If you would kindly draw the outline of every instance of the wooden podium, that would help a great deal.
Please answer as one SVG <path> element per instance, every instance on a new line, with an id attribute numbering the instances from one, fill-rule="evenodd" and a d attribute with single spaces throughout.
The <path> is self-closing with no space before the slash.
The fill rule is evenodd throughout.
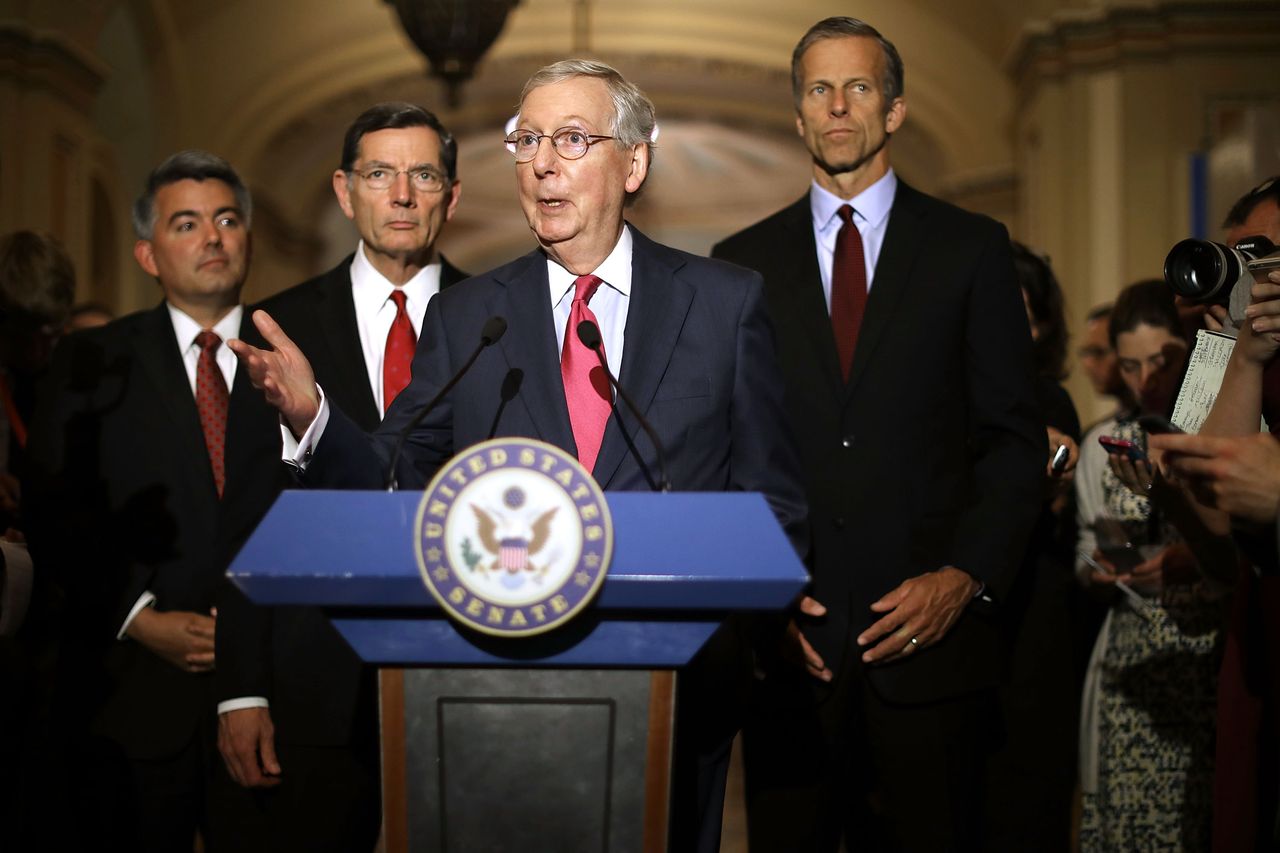
<path id="1" fill-rule="evenodd" d="M 456 627 L 425 588 L 413 550 L 419 493 L 291 490 L 281 496 L 227 571 L 230 577 L 257 604 L 320 606 L 363 661 L 380 666 L 384 831 L 388 851 L 666 850 L 676 669 L 689 661 L 729 612 L 781 610 L 794 600 L 809 578 L 762 496 L 754 493 L 608 493 L 614 525 L 614 555 L 606 580 L 594 603 L 571 623 L 545 634 L 516 639 L 493 637 Z"/>

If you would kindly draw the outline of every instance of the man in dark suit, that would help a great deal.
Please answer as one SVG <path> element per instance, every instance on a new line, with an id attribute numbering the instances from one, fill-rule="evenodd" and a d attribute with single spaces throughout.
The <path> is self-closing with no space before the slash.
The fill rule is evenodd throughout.
<path id="1" fill-rule="evenodd" d="M 813 186 L 798 202 L 714 247 L 713 255 L 762 272 L 788 392 L 787 411 L 797 437 L 811 510 L 813 585 L 787 635 L 808 674 L 784 664 L 771 667 L 745 734 L 751 849 L 835 849 L 846 833 L 850 849 L 875 842 L 867 804 L 873 791 L 893 849 L 980 849 L 982 755 L 997 727 L 993 694 L 1001 663 L 997 626 L 983 614 L 1008 592 L 1038 507 L 1046 441 L 1034 410 L 1030 341 L 1003 227 L 917 192 L 896 178 L 889 164 L 889 140 L 905 118 L 902 63 L 891 43 L 862 21 L 832 17 L 812 27 L 792 54 L 798 131 L 813 157 Z"/>
<path id="2" fill-rule="evenodd" d="M 199 826 L 209 850 L 240 849 L 230 836 L 245 795 L 214 780 L 214 604 L 226 565 L 282 484 L 282 467 L 270 464 L 278 440 L 274 412 L 249 385 L 249 377 L 222 343 L 241 334 L 239 294 L 248 272 L 250 195 L 230 164 L 206 152 L 186 151 L 171 156 L 152 173 L 134 211 L 137 262 L 160 283 L 165 300 L 155 308 L 67 338 L 56 348 L 49 383 L 29 435 L 28 536 L 37 564 L 58 575 L 67 598 L 59 686 L 67 764 L 59 765 L 73 791 L 74 821 L 46 827 L 52 847 L 63 829 L 80 833 L 70 849 L 190 850 Z"/>
<path id="3" fill-rule="evenodd" d="M 436 250 L 436 242 L 460 199 L 455 140 L 435 115 L 418 105 L 380 102 L 362 113 L 345 132 L 340 165 L 331 178 L 338 203 L 361 235 L 356 251 L 332 270 L 273 297 L 262 304 L 307 355 L 325 394 L 364 430 L 373 431 L 409 376 L 409 365 L 427 304 L 437 293 L 466 277 Z M 275 789 L 257 796 L 265 831 L 254 835 L 270 850 L 270 839 L 311 849 L 357 850 L 371 848 L 377 837 L 379 793 L 375 678 L 316 608 L 253 608 L 239 592 L 229 587 L 221 604 L 218 636 L 220 747 L 232 777 L 245 787 Z M 316 822 L 316 814 L 347 814 L 352 834 L 334 831 L 333 822 Z M 315 799 L 321 791 L 333 792 L 334 798 Z M 404 345 L 397 351 L 397 337 L 404 333 Z M 305 788 L 289 780 L 309 780 Z"/>
<path id="4" fill-rule="evenodd" d="M 606 357 L 665 444 L 673 488 L 681 490 L 749 490 L 763 492 L 788 532 L 800 538 L 804 514 L 792 448 L 782 427 L 781 388 L 758 275 L 658 245 L 624 223 L 624 205 L 647 178 L 655 120 L 652 103 L 613 69 L 600 63 L 573 60 L 546 67 L 525 84 L 517 128 L 506 140 L 515 158 L 520 201 L 540 248 L 528 255 L 441 294 L 427 308 L 424 339 L 415 358 L 412 383 L 370 439 L 329 399 L 321 400 L 311 371 L 300 352 L 264 313 L 254 317 L 275 352 L 234 344 L 243 362 L 299 439 L 297 448 L 286 447 L 312 484 L 379 487 L 394 437 L 461 365 L 476 344 L 487 317 L 505 316 L 510 328 L 410 437 L 398 477 L 402 486 L 421 485 L 454 452 L 490 435 L 538 437 L 573 453 L 606 489 L 651 489 L 661 476 L 655 449 L 629 414 L 615 407 L 595 356 L 575 334 L 580 322 L 591 319 L 600 327 Z M 676 778 L 699 786 L 675 801 L 676 847 L 717 849 L 724 778 L 733 720 L 704 708 L 680 720 L 697 747 L 682 751 L 704 765 Z M 680 707 L 696 711 L 731 691 L 712 688 L 709 676 L 731 677 L 705 664 L 701 673 L 682 680 Z"/>

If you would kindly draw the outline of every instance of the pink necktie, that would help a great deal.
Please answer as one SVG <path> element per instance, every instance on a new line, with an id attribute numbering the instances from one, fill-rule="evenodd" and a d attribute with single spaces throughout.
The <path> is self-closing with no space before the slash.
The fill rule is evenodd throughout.
<path id="1" fill-rule="evenodd" d="M 837 237 L 833 261 L 831 305 L 831 320 L 843 378 L 848 381 L 859 331 L 866 305 L 868 294 L 863 244 L 861 236 L 852 219 L 853 207 L 844 204 L 837 213 L 844 222 Z"/>
<path id="2" fill-rule="evenodd" d="M 574 282 L 575 292 L 565 333 L 561 361 L 562 375 L 571 424 L 580 463 L 590 472 L 594 467 L 611 409 L 611 396 L 609 382 L 595 352 L 585 346 L 578 337 L 577 326 L 586 319 L 596 323 L 596 318 L 587 304 L 603 280 L 593 275 L 579 277 Z"/>
<path id="3" fill-rule="evenodd" d="M 202 330 L 195 340 L 201 351 L 198 357 L 196 375 L 196 402 L 218 496 L 222 497 L 225 484 L 225 438 L 228 408 L 228 390 L 224 376 L 217 363 L 216 353 L 222 342 L 221 338 L 211 330 Z"/>
<path id="4" fill-rule="evenodd" d="M 383 403 L 384 413 L 388 410 L 396 397 L 409 383 L 411 376 L 411 364 L 416 348 L 417 339 L 406 309 L 406 296 L 401 289 L 397 288 L 392 291 L 390 298 L 396 303 L 397 311 L 388 333 L 385 345 L 383 367 Z"/>

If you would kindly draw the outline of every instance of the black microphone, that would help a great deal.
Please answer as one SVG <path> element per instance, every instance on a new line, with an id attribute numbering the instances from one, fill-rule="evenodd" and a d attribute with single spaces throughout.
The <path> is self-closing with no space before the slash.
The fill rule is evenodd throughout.
<path id="1" fill-rule="evenodd" d="M 582 320 L 575 329 L 581 343 L 595 353 L 609 382 L 641 425 L 655 447 L 660 476 L 656 490 L 663 492 L 672 491 L 666 463 L 665 449 L 655 430 L 636 405 L 609 369 L 602 345 L 602 336 L 596 323 L 590 320 Z"/>
<path id="2" fill-rule="evenodd" d="M 464 364 L 441 390 L 403 427 L 398 436 L 391 455 L 385 480 L 387 491 L 394 491 L 397 487 L 395 471 L 400 454 L 409 434 L 441 401 L 445 396 L 469 370 L 483 350 L 497 341 L 504 335 L 508 325 L 504 317 L 496 315 L 488 318 L 483 327 L 478 345 Z"/>

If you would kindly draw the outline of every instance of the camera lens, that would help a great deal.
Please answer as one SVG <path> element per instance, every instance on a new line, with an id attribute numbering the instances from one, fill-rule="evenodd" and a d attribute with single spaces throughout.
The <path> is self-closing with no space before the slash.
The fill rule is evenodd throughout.
<path id="1" fill-rule="evenodd" d="M 1164 279 L 1177 294 L 1196 304 L 1215 303 L 1226 304 L 1230 296 L 1231 288 L 1240 277 L 1243 270 L 1243 260 L 1239 253 L 1226 246 L 1209 241 L 1186 239 L 1176 244 L 1168 254 L 1164 267 Z"/>

